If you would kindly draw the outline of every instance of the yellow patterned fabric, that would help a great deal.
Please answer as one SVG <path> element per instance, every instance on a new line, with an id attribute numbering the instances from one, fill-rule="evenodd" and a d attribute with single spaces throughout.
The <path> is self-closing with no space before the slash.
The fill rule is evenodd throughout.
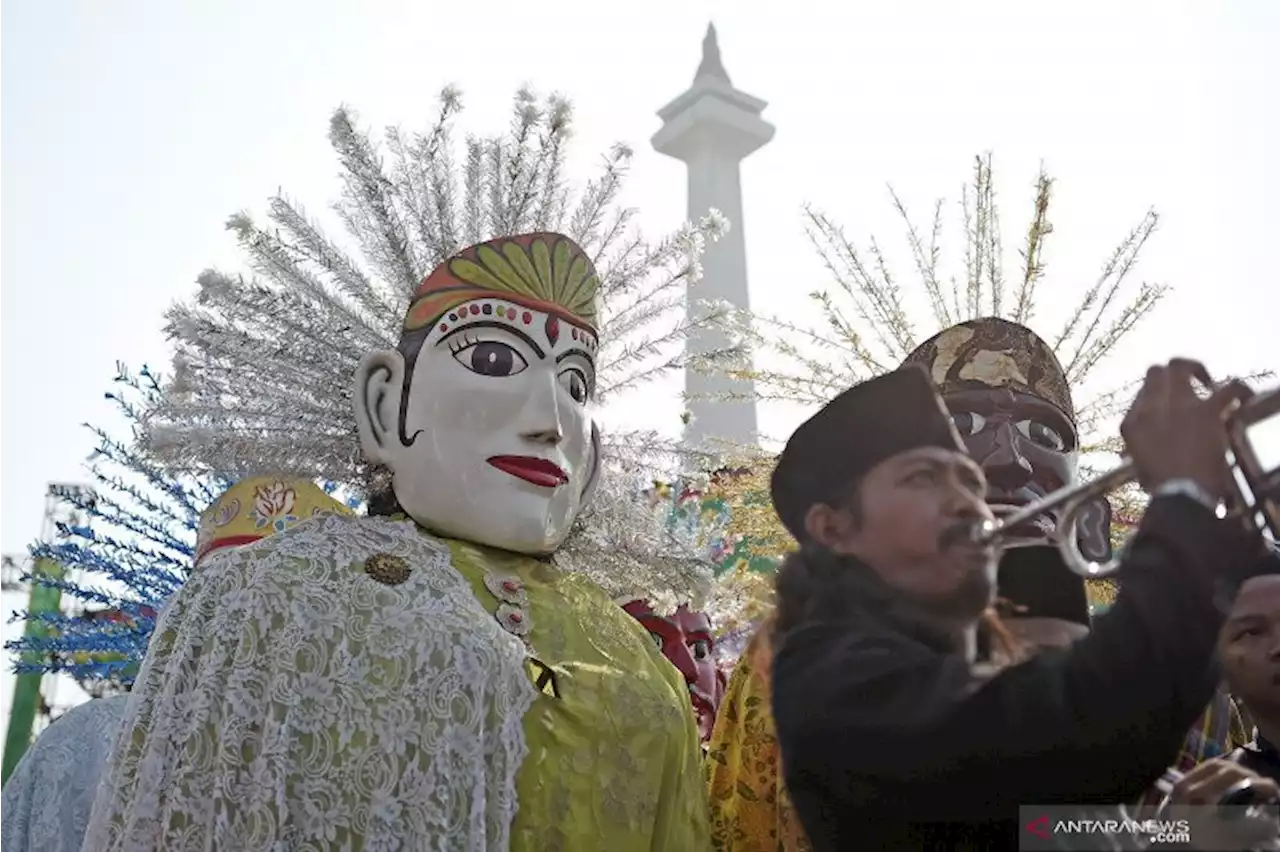
<path id="1" fill-rule="evenodd" d="M 808 852 L 810 847 L 783 785 L 778 744 L 770 708 L 769 683 L 770 654 L 766 635 L 762 630 L 753 637 L 735 667 L 717 717 L 708 752 L 707 764 L 713 847 L 722 852 Z"/>
<path id="2" fill-rule="evenodd" d="M 1226 756 L 1236 749 L 1247 744 L 1251 738 L 1246 732 L 1238 710 L 1224 687 L 1220 688 L 1198 721 L 1188 732 L 1173 767 L 1185 774 L 1204 761 Z M 1155 807 L 1164 799 L 1164 793 L 1154 787 L 1144 795 L 1139 804 Z"/>
<path id="3" fill-rule="evenodd" d="M 202 513 L 197 535 L 195 564 L 199 564 L 205 556 L 222 548 L 247 544 L 292 527 L 301 520 L 325 513 L 348 515 L 354 514 L 311 481 L 273 476 L 254 476 L 239 481 L 225 492 Z"/>

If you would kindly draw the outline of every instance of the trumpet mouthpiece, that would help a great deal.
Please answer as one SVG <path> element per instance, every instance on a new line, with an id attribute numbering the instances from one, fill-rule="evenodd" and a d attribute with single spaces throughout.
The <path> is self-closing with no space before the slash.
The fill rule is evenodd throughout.
<path id="1" fill-rule="evenodd" d="M 982 546 L 990 546 L 994 544 L 1001 525 L 998 521 L 988 520 L 982 520 L 971 525 L 969 529 L 969 537 L 971 542 Z"/>

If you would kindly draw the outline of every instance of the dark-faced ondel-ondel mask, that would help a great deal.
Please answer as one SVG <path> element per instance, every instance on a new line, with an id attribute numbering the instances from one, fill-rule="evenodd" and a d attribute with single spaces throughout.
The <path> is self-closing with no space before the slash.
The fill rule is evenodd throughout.
<path id="1" fill-rule="evenodd" d="M 913 351 L 904 362 L 924 365 L 941 393 L 971 456 L 982 466 L 989 484 L 988 502 L 996 509 L 1026 505 L 1076 481 L 1079 445 L 1070 390 L 1063 369 L 1049 346 L 1026 327 L 998 318 L 982 318 L 962 323 L 940 332 Z M 1079 514 L 1075 533 L 1082 555 L 1099 562 L 1111 557 L 1110 529 L 1111 507 L 1105 498 L 1098 498 Z M 1025 525 L 1014 545 L 1035 546 L 1055 543 L 1059 512 L 1054 511 Z"/>

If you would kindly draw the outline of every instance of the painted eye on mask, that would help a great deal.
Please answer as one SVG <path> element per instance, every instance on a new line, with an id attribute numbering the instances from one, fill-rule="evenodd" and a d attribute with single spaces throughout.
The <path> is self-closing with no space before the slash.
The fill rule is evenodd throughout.
<path id="1" fill-rule="evenodd" d="M 704 639 L 702 640 L 697 640 L 690 644 L 694 659 L 700 661 L 707 659 L 710 655 L 710 643 Z"/>
<path id="2" fill-rule="evenodd" d="M 588 396 L 588 388 L 586 376 L 581 370 L 575 367 L 569 367 L 561 372 L 558 377 L 559 382 L 570 394 L 575 401 L 584 405 Z"/>
<path id="3" fill-rule="evenodd" d="M 957 430 L 963 438 L 975 435 L 982 431 L 986 424 L 985 417 L 975 412 L 967 412 L 962 411 L 951 413 L 952 420 Z"/>
<path id="4" fill-rule="evenodd" d="M 492 377 L 507 377 L 515 375 L 527 369 L 528 364 L 522 355 L 509 345 L 496 341 L 481 341 L 464 337 L 462 344 L 456 348 L 451 346 L 451 354 L 462 366 L 477 374 Z"/>
<path id="5" fill-rule="evenodd" d="M 1028 419 L 1020 421 L 1015 425 L 1020 433 L 1042 447 L 1059 452 L 1066 450 L 1066 443 L 1064 437 L 1054 428 L 1038 421 Z"/>

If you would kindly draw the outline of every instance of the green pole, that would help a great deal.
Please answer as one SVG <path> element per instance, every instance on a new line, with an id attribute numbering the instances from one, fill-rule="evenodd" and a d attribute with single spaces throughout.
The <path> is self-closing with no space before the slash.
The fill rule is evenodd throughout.
<path id="1" fill-rule="evenodd" d="M 7 782 L 12 772 L 31 743 L 31 735 L 40 698 L 41 674 L 22 674 L 17 677 L 4 748 L 1 785 Z M 43 585 L 33 580 L 30 595 L 29 610 L 32 614 L 60 612 L 60 590 Z M 63 567 L 49 559 L 36 560 L 33 575 L 62 579 Z M 40 637 L 48 635 L 48 628 L 36 621 L 29 621 L 24 629 L 27 637 Z M 24 662 L 39 662 L 38 655 L 28 651 L 24 656 Z"/>

